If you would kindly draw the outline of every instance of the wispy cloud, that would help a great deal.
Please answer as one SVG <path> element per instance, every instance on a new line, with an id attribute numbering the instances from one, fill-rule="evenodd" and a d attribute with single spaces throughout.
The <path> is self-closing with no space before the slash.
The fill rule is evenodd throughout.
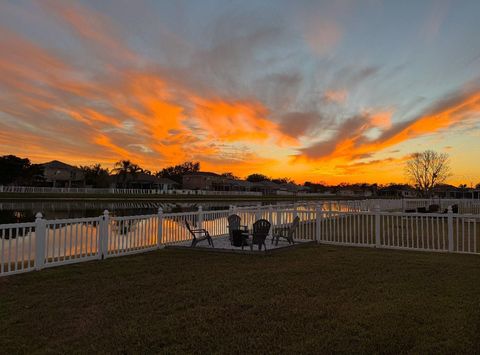
<path id="1" fill-rule="evenodd" d="M 301 158 L 325 160 L 339 158 L 354 160 L 383 150 L 412 139 L 441 131 L 466 120 L 478 120 L 480 111 L 480 89 L 477 84 L 448 95 L 434 104 L 417 117 L 390 126 L 390 114 L 366 114 L 352 117 L 340 124 L 337 128 L 335 135 L 330 139 L 316 143 L 306 148 L 301 149 Z M 373 128 L 379 128 L 381 133 L 377 138 L 369 139 L 367 133 Z"/>

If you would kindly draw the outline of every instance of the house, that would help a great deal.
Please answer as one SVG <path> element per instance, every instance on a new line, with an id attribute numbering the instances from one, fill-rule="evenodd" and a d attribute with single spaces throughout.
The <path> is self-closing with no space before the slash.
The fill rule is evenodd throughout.
<path id="1" fill-rule="evenodd" d="M 222 176 L 212 172 L 196 172 L 187 174 L 182 177 L 182 185 L 183 189 L 196 190 L 212 190 L 221 189 L 226 186 L 225 182 L 226 178 Z"/>
<path id="2" fill-rule="evenodd" d="M 182 184 L 184 189 L 195 190 L 218 191 L 250 191 L 251 182 L 241 180 L 237 180 L 227 177 L 211 172 L 196 172 L 184 175 L 182 179 Z"/>
<path id="3" fill-rule="evenodd" d="M 280 189 L 280 185 L 277 184 L 271 181 L 263 181 L 259 182 L 254 182 L 251 188 L 251 191 L 260 192 L 264 195 L 268 195 L 277 194 L 277 191 L 281 190 Z"/>
<path id="4" fill-rule="evenodd" d="M 245 180 L 237 180 L 231 179 L 230 183 L 231 185 L 231 190 L 234 191 L 250 191 L 253 184 L 253 183 L 250 182 Z"/>
<path id="5" fill-rule="evenodd" d="M 378 197 L 395 198 L 414 198 L 418 197 L 418 192 L 414 188 L 407 184 L 390 184 L 390 185 L 379 188 L 377 192 Z"/>
<path id="6" fill-rule="evenodd" d="M 110 186 L 112 188 L 142 189 L 162 190 L 165 191 L 174 189 L 179 187 L 179 184 L 172 180 L 165 178 L 160 178 L 153 175 L 148 174 L 141 172 L 140 173 L 123 175 L 125 174 L 117 174 L 110 177 L 111 181 Z"/>
<path id="7" fill-rule="evenodd" d="M 61 162 L 57 160 L 53 160 L 53 161 L 41 164 L 40 165 L 43 170 L 43 175 L 45 182 L 53 187 L 83 187 L 85 184 L 85 179 L 84 172 L 80 169 L 74 166 Z"/>

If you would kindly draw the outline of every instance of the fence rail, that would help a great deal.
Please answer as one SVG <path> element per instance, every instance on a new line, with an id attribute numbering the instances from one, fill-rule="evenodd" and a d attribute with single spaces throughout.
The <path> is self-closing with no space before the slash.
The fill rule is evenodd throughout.
<path id="1" fill-rule="evenodd" d="M 185 221 L 198 228 L 206 228 L 214 239 L 228 234 L 228 216 L 234 213 L 240 216 L 243 224 L 251 228 L 255 221 L 262 218 L 270 221 L 273 228 L 290 224 L 297 215 L 300 221 L 295 238 L 315 240 L 320 243 L 383 248 L 476 254 L 480 255 L 480 214 L 453 213 L 451 206 L 447 207 L 448 213 L 413 213 L 382 211 L 377 207 L 370 211 L 370 206 L 359 201 L 329 201 L 331 202 L 245 207 L 231 206 L 228 210 L 204 211 L 201 206 L 196 212 L 164 213 L 160 207 L 157 214 L 119 217 L 111 216 L 107 210 L 100 217 L 69 219 L 45 220 L 41 213 L 37 213 L 35 222 L 0 225 L 0 276 L 36 270 L 53 266 L 144 252 L 192 239 L 185 225 Z M 389 208 L 395 204 L 387 203 Z"/>

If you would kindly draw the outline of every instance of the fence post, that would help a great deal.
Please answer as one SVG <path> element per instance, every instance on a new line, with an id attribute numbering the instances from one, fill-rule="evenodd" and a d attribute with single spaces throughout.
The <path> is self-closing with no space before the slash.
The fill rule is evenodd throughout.
<path id="1" fill-rule="evenodd" d="M 203 228 L 203 221 L 204 217 L 203 208 L 201 205 L 198 208 L 198 228 L 201 229 Z"/>
<path id="2" fill-rule="evenodd" d="M 100 230 L 98 248 L 98 258 L 102 260 L 106 258 L 108 254 L 108 245 L 109 223 L 109 212 L 108 210 L 104 210 L 102 217 L 101 215 L 100 224 Z"/>
<path id="3" fill-rule="evenodd" d="M 448 234 L 448 250 L 449 252 L 453 252 L 454 250 L 453 231 L 453 213 L 452 206 L 448 206 L 447 214 Z"/>
<path id="4" fill-rule="evenodd" d="M 46 221 L 43 217 L 42 213 L 38 212 L 35 217 L 36 217 L 35 224 L 36 248 L 35 255 L 35 270 L 39 270 L 43 268 L 45 261 L 45 250 L 46 228 Z"/>
<path id="5" fill-rule="evenodd" d="M 163 232 L 163 211 L 162 207 L 159 207 L 157 213 L 157 224 L 158 222 L 157 229 L 157 248 L 159 248 L 161 247 Z"/>
<path id="6" fill-rule="evenodd" d="M 380 221 L 381 223 L 380 209 L 379 205 L 377 205 L 374 207 L 375 217 L 375 245 L 378 249 L 381 245 L 380 232 Z"/>
<path id="7" fill-rule="evenodd" d="M 273 230 L 274 226 L 273 219 L 273 209 L 272 205 L 269 205 L 268 209 L 269 217 L 268 216 L 269 221 L 271 224 L 271 229 L 270 227 L 268 236 L 270 239 L 273 235 Z"/>
<path id="8" fill-rule="evenodd" d="M 255 211 L 255 220 L 257 220 L 261 219 L 262 216 L 261 211 L 261 207 L 259 206 L 257 206 L 257 209 Z"/>
<path id="9" fill-rule="evenodd" d="M 316 218 L 316 238 L 315 238 L 318 243 L 321 241 L 321 225 L 323 214 L 323 204 L 316 204 L 315 208 Z"/>
<path id="10" fill-rule="evenodd" d="M 282 214 L 281 209 L 277 206 L 276 205 L 277 213 L 277 226 L 282 226 L 283 223 L 282 218 Z"/>

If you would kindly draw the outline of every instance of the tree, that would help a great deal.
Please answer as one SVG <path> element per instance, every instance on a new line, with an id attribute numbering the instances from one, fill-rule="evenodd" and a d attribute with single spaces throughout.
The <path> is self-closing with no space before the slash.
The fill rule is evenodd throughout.
<path id="1" fill-rule="evenodd" d="M 475 186 L 476 189 L 480 189 L 480 183 L 476 184 L 476 188 Z"/>
<path id="2" fill-rule="evenodd" d="M 183 176 L 189 173 L 194 173 L 200 170 L 200 162 L 184 162 L 184 163 L 177 165 L 165 168 L 160 171 L 155 175 L 158 177 L 167 178 L 172 180 L 182 185 L 182 180 Z"/>
<path id="3" fill-rule="evenodd" d="M 290 179 L 292 178 L 285 177 L 283 178 L 277 178 L 270 180 L 273 182 L 277 184 L 287 184 L 291 183 L 294 184 L 294 180 Z"/>
<path id="4" fill-rule="evenodd" d="M 80 166 L 80 169 L 84 172 L 85 180 L 86 185 L 90 185 L 94 187 L 100 188 L 109 187 L 109 173 L 108 169 L 102 168 L 100 164 L 97 164 L 89 166 Z"/>
<path id="5" fill-rule="evenodd" d="M 13 155 L 8 155 L 0 157 L 0 172 L 1 170 L 0 179 L 0 184 L 3 185 L 11 184 L 13 182 L 23 174 L 21 173 L 31 165 L 31 164 L 29 159 L 23 159 Z"/>
<path id="6" fill-rule="evenodd" d="M 20 185 L 30 185 L 42 179 L 43 169 L 39 165 L 31 164 L 30 160 L 26 158 L 22 158 L 12 155 L 6 155 L 1 157 L 0 158 L 0 185 L 5 185 L 14 183 Z"/>
<path id="7" fill-rule="evenodd" d="M 258 182 L 266 181 L 270 181 L 270 178 L 262 174 L 256 173 L 250 175 L 245 179 L 248 181 L 253 183 Z"/>
<path id="8" fill-rule="evenodd" d="M 407 161 L 405 169 L 406 174 L 411 181 L 424 197 L 430 197 L 433 188 L 438 184 L 445 182 L 450 175 L 449 158 L 447 153 L 440 153 L 430 150 L 425 151 L 412 154 L 409 160 Z"/>
<path id="9" fill-rule="evenodd" d="M 221 176 L 229 179 L 235 180 L 239 180 L 240 178 L 232 173 L 233 172 L 225 172 L 227 173 L 222 173 Z"/>
<path id="10" fill-rule="evenodd" d="M 115 163 L 114 168 L 112 172 L 117 174 L 121 178 L 122 182 L 122 186 L 125 187 L 128 176 L 131 176 L 133 180 L 135 180 L 138 173 L 143 172 L 143 169 L 138 165 L 133 163 L 129 160 L 122 160 Z"/>

